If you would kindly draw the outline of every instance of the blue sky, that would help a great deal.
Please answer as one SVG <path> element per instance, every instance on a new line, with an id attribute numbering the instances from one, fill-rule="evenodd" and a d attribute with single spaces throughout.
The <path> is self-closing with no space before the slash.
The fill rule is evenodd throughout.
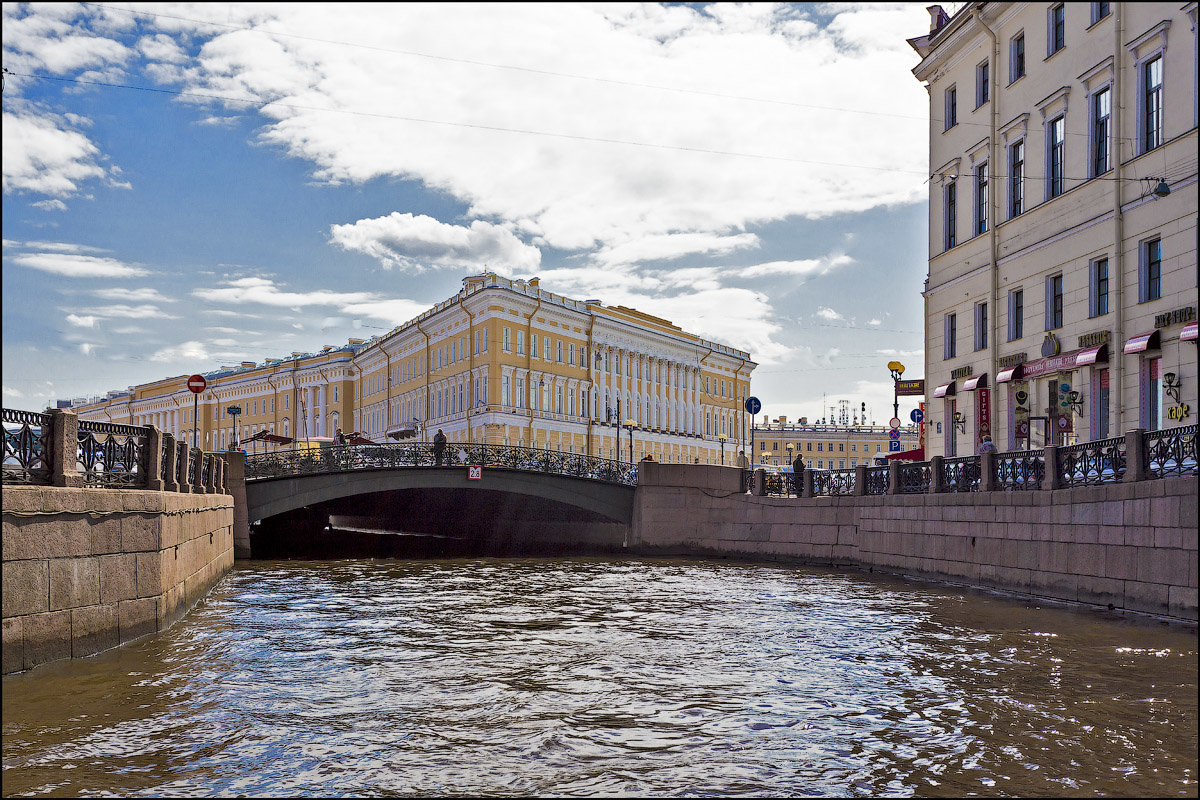
<path id="1" fill-rule="evenodd" d="M 462 277 L 489 269 L 514 277 L 537 277 L 556 294 L 641 308 L 709 338 L 749 350 L 760 364 L 752 383 L 766 415 L 817 418 L 840 399 L 866 404 L 881 425 L 891 416 L 890 360 L 900 359 L 914 378 L 922 373 L 922 284 L 927 264 L 927 98 L 910 71 L 918 59 L 904 39 L 927 32 L 929 16 L 921 5 L 349 4 L 5 4 L 3 8 L 3 405 L 29 409 L 161 378 L 305 351 L 385 332 L 460 289 Z"/>

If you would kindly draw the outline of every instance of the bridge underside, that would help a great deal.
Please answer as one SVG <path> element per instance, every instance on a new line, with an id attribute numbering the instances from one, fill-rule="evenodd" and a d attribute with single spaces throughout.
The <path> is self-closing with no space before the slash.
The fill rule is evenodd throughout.
<path id="1" fill-rule="evenodd" d="M 560 476 L 488 470 L 481 481 L 468 481 L 462 468 L 393 470 L 305 476 L 248 483 L 247 502 L 251 521 L 251 554 L 253 558 L 314 557 L 504 555 L 612 552 L 622 549 L 629 536 L 634 489 Z"/>

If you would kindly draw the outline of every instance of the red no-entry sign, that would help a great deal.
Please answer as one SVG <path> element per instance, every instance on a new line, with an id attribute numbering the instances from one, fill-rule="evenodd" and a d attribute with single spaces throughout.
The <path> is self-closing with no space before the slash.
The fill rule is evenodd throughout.
<path id="1" fill-rule="evenodd" d="M 187 382 L 187 386 L 190 391 L 196 394 L 202 393 L 205 389 L 207 385 L 205 378 L 202 375 L 196 374 L 189 377 Z"/>

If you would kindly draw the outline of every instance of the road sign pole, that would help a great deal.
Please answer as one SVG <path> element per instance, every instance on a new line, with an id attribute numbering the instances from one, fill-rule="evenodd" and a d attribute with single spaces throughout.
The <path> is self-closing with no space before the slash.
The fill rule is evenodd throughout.
<path id="1" fill-rule="evenodd" d="M 193 449 L 197 448 L 197 441 L 198 405 L 198 394 L 194 392 L 194 402 L 193 425 Z"/>
<path id="2" fill-rule="evenodd" d="M 198 400 L 199 394 L 205 390 L 207 383 L 204 377 L 198 374 L 194 374 L 187 379 L 187 388 L 194 394 L 193 427 L 193 449 L 197 448 L 198 444 Z"/>

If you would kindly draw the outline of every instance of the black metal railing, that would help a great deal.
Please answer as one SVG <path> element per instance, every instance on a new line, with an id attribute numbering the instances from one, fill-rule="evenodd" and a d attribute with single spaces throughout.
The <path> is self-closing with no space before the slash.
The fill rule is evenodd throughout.
<path id="1" fill-rule="evenodd" d="M 994 487 L 998 490 L 1036 490 L 1041 488 L 1045 472 L 1044 455 L 1042 451 L 1015 451 L 1003 453 L 997 453 L 994 458 Z"/>
<path id="2" fill-rule="evenodd" d="M 1145 467 L 1148 473 L 1158 478 L 1178 475 L 1197 474 L 1197 424 L 1149 432 L 1145 433 Z"/>
<path id="3" fill-rule="evenodd" d="M 974 492 L 980 489 L 980 456 L 965 456 L 945 458 L 941 461 L 941 486 L 943 492 Z"/>
<path id="4" fill-rule="evenodd" d="M 149 431 L 144 427 L 79 420 L 78 427 L 77 462 L 84 476 L 84 483 L 88 486 L 115 488 L 131 488 L 146 485 L 147 475 Z"/>
<path id="5" fill-rule="evenodd" d="M 3 408 L 4 440 L 3 483 L 48 485 L 51 481 L 50 460 L 48 450 L 50 439 L 48 435 L 51 419 L 49 414 Z"/>
<path id="6" fill-rule="evenodd" d="M 932 486 L 932 466 L 930 462 L 919 462 L 910 464 L 904 464 L 899 467 L 900 477 L 899 484 L 900 494 L 907 494 L 930 493 Z"/>
<path id="7" fill-rule="evenodd" d="M 637 485 L 638 466 L 624 462 L 581 454 L 531 448 L 467 443 L 452 444 L 439 454 L 432 445 L 421 443 L 401 443 L 374 445 L 333 447 L 305 451 L 294 451 L 246 456 L 246 479 L 251 480 L 306 474 L 391 468 L 476 466 L 556 474 L 626 485 Z"/>
<path id="8" fill-rule="evenodd" d="M 764 494 L 772 496 L 785 496 L 788 492 L 788 483 L 787 478 L 784 474 L 775 472 L 764 472 Z"/>
<path id="9" fill-rule="evenodd" d="M 889 480 L 888 471 L 888 467 L 884 466 L 866 467 L 866 495 L 886 495 L 888 492 L 888 484 Z"/>
<path id="10" fill-rule="evenodd" d="M 1125 474 L 1126 466 L 1125 437 L 1117 437 L 1108 439 L 1060 447 L 1058 451 L 1059 487 L 1094 485 L 1120 482 Z"/>

